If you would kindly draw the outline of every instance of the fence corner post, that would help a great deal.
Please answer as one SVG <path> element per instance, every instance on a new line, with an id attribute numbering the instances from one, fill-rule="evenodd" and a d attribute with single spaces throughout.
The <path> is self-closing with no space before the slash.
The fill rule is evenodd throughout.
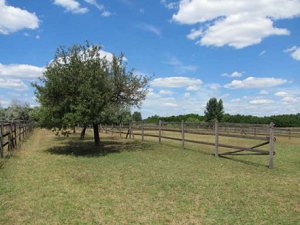
<path id="1" fill-rule="evenodd" d="M 275 147 L 274 143 L 275 145 L 274 129 L 275 124 L 272 122 L 270 123 L 270 127 L 269 144 L 269 167 L 271 170 L 274 166 L 273 163 L 274 153 Z"/>
<path id="2" fill-rule="evenodd" d="M 184 150 L 185 146 L 185 131 L 184 122 L 182 119 L 181 124 L 181 128 L 182 142 L 182 147 Z"/>
<path id="3" fill-rule="evenodd" d="M 219 155 L 219 126 L 218 121 L 219 120 L 215 119 L 214 129 L 215 135 L 215 156 L 218 157 Z"/>

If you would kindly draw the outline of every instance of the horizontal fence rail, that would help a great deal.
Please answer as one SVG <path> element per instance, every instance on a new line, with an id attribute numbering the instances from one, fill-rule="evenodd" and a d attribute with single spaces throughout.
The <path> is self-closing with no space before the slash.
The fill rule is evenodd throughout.
<path id="1" fill-rule="evenodd" d="M 33 124 L 30 122 L 25 121 L 3 122 L 0 121 L 0 157 L 3 158 L 12 154 L 12 150 L 19 146 L 22 142 L 30 133 L 33 129 Z"/>
<path id="2" fill-rule="evenodd" d="M 127 124 L 113 125 L 100 125 L 100 131 L 115 133 L 120 135 L 120 137 L 124 134 L 128 138 L 133 138 L 140 135 L 143 142 L 146 136 L 147 137 L 157 138 L 159 143 L 161 143 L 163 139 L 179 141 L 184 149 L 186 143 L 202 144 L 214 147 L 213 155 L 217 157 L 220 156 L 224 157 L 238 155 L 265 155 L 269 156 L 269 162 L 268 164 L 269 168 L 273 168 L 273 160 L 275 153 L 275 141 L 276 143 L 274 123 L 267 125 L 260 125 L 242 124 L 243 126 L 239 124 L 220 123 L 216 121 L 212 123 L 205 122 L 197 123 L 180 122 L 182 123 L 158 121 L 160 123 L 142 123 L 144 122 L 137 123 L 135 122 Z M 242 139 L 254 140 L 261 142 L 248 147 L 223 143 L 221 141 L 223 137 L 227 138 Z M 186 137 L 189 135 L 189 134 L 207 136 L 207 140 L 199 140 Z M 220 148 L 232 150 L 225 152 L 220 150 Z M 260 149 L 264 146 L 266 149 Z"/>

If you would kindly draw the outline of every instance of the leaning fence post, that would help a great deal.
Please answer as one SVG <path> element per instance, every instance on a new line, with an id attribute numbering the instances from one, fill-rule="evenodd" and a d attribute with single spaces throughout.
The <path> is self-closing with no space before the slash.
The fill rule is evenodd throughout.
<path id="1" fill-rule="evenodd" d="M 215 156 L 218 157 L 219 153 L 219 128 L 218 121 L 216 118 L 215 123 L 215 127 L 214 125 L 215 131 Z"/>
<path id="2" fill-rule="evenodd" d="M 184 121 L 181 121 L 181 128 L 182 142 L 182 148 L 186 147 L 185 146 L 185 134 L 184 125 Z"/>
<path id="3" fill-rule="evenodd" d="M 274 132 L 274 128 L 275 124 L 272 122 L 270 125 L 269 146 L 270 150 L 269 148 L 269 168 L 272 169 L 273 167 L 273 163 L 274 153 L 275 147 L 274 145 L 275 141 Z"/>
<path id="4" fill-rule="evenodd" d="M 159 143 L 161 143 L 161 132 L 162 122 L 163 121 L 159 120 Z"/>

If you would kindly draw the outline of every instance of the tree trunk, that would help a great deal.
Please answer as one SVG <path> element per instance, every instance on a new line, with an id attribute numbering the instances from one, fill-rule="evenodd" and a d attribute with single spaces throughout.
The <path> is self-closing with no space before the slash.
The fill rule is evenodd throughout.
<path id="1" fill-rule="evenodd" d="M 86 128 L 86 126 L 84 126 L 81 132 L 80 139 L 83 140 L 85 136 Z"/>
<path id="2" fill-rule="evenodd" d="M 93 124 L 94 136 L 95 145 L 98 146 L 100 145 L 100 139 L 99 132 L 99 128 L 98 124 Z"/>
<path id="3" fill-rule="evenodd" d="M 73 129 L 73 134 L 77 133 L 76 132 L 76 126 L 74 126 Z"/>

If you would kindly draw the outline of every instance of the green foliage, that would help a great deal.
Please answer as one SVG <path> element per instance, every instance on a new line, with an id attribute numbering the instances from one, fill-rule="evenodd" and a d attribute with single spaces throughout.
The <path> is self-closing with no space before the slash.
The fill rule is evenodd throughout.
<path id="1" fill-rule="evenodd" d="M 206 108 L 204 114 L 205 112 L 205 120 L 208 121 L 212 121 L 216 119 L 219 121 L 221 121 L 223 117 L 224 113 L 223 101 L 220 98 L 219 102 L 216 98 L 211 98 L 207 103 Z"/>
<path id="2" fill-rule="evenodd" d="M 0 106 L 0 120 L 6 121 L 19 120 L 31 120 L 31 113 L 32 109 L 28 103 L 22 103 L 16 100 L 13 100 L 11 104 L 6 108 L 1 108 Z"/>
<path id="3" fill-rule="evenodd" d="M 144 121 L 150 123 L 156 123 L 160 120 L 168 122 L 174 122 L 189 121 L 193 121 L 197 122 L 202 121 L 204 120 L 204 116 L 201 116 L 197 114 L 187 114 L 185 115 L 181 115 L 165 117 L 161 117 L 157 115 L 151 116 L 145 119 Z"/>
<path id="4" fill-rule="evenodd" d="M 142 121 L 142 116 L 140 112 L 135 111 L 132 116 L 132 120 L 137 122 Z"/>
<path id="5" fill-rule="evenodd" d="M 119 112 L 123 109 L 132 106 L 139 106 L 146 95 L 147 90 L 148 78 L 135 74 L 133 70 L 128 70 L 126 64 L 123 60 L 124 56 L 122 54 L 118 57 L 114 56 L 111 62 L 100 54 L 101 47 L 97 45 L 74 45 L 69 48 L 62 47 L 58 49 L 53 60 L 47 67 L 43 77 L 38 83 L 32 84 L 36 89 L 36 96 L 38 100 L 43 108 L 41 117 L 49 119 L 46 123 L 46 127 L 65 127 L 77 125 L 77 123 L 86 125 L 91 124 L 96 125 L 100 123 L 107 123 L 112 122 L 111 116 L 111 112 Z"/>

